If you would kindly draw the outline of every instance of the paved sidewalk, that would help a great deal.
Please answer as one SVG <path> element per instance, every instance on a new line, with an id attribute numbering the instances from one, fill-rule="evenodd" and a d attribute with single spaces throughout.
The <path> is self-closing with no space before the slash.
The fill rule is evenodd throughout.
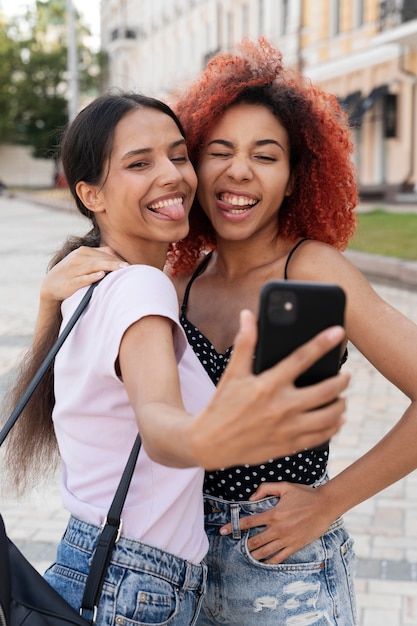
<path id="1" fill-rule="evenodd" d="M 360 626 L 417 626 L 417 471 L 406 478 L 369 501 L 357 507 L 345 516 L 348 527 L 355 539 L 358 558 L 358 569 L 356 581 Z M 85 232 L 89 225 L 72 211 L 55 210 L 18 198 L 0 197 L 1 246 L 0 281 L 0 396 L 30 341 L 36 317 L 39 287 L 49 259 L 66 235 Z M 347 367 L 354 373 L 349 392 L 347 422 L 332 444 L 330 471 L 333 476 L 371 446 L 392 426 L 407 406 L 409 401 L 373 369 L 352 346 Z M 57 475 L 19 500 L 7 491 L 4 484 L 0 496 L 0 508 L 10 535 L 41 572 L 53 561 L 55 548 L 65 527 L 67 515 L 61 508 Z M 395 285 L 375 283 L 376 290 L 405 314 L 417 322 L 417 289 L 405 287 L 401 280 Z"/>

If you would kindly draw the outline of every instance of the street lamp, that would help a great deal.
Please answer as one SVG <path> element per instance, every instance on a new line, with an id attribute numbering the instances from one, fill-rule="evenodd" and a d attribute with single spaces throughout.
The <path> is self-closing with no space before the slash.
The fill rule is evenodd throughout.
<path id="1" fill-rule="evenodd" d="M 68 117 L 70 122 L 74 119 L 78 112 L 79 101 L 78 90 L 78 68 L 77 47 L 76 24 L 73 0 L 67 0 L 67 20 L 68 42 L 67 58 L 68 80 Z"/>

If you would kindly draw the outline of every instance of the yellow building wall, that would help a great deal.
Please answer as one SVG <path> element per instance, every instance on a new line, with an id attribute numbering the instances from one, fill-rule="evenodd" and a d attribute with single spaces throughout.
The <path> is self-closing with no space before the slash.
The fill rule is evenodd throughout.
<path id="1" fill-rule="evenodd" d="M 358 29 L 354 28 L 354 0 L 341 0 L 340 7 L 340 27 L 339 32 L 335 37 L 330 37 L 331 25 L 331 8 L 332 0 L 317 0 L 313 2 L 305 0 L 302 8 L 303 24 L 301 40 L 301 44 L 304 49 L 313 47 L 319 61 L 324 62 L 343 56 L 359 49 L 365 49 L 370 43 L 371 38 L 378 32 L 379 0 L 368 0 L 365 4 L 364 24 Z"/>
<path id="2" fill-rule="evenodd" d="M 316 81 L 325 89 L 342 98 L 359 90 L 365 98 L 374 88 L 385 84 L 389 84 L 389 92 L 397 94 L 397 137 L 387 139 L 383 138 L 382 102 L 377 102 L 363 117 L 361 127 L 353 132 L 357 152 L 355 158 L 359 171 L 360 185 L 368 186 L 383 184 L 399 185 L 409 179 L 413 159 L 411 154 L 412 144 L 412 133 L 417 134 L 417 122 L 412 123 L 416 116 L 413 106 L 417 108 L 417 95 L 413 98 L 413 77 L 401 71 L 401 66 L 417 77 L 417 50 L 405 50 L 403 61 L 397 56 L 387 61 L 379 62 L 375 55 L 374 37 L 379 34 L 380 0 L 366 0 L 363 24 L 356 28 L 354 24 L 354 15 L 355 0 L 340 0 L 340 32 L 330 37 L 331 0 L 304 0 L 303 5 L 301 43 L 304 62 L 304 71 L 308 76 L 309 68 L 324 68 L 340 62 L 340 74 L 329 70 L 329 78 Z M 364 59 L 363 66 L 358 65 L 350 70 L 343 60 L 361 53 Z M 415 135 L 414 140 L 414 171 L 410 179 L 417 183 L 417 139 Z M 373 62 L 368 62 L 367 51 L 374 56 Z M 326 71 L 321 71 L 320 75 L 325 75 Z"/>

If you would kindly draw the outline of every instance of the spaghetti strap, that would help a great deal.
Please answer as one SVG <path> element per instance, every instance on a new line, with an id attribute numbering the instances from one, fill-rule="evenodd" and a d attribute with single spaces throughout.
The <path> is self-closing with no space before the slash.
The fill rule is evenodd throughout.
<path id="1" fill-rule="evenodd" d="M 205 269 L 212 255 L 213 250 L 207 254 L 199 265 L 196 269 L 186 287 L 183 300 L 181 307 L 181 314 L 184 315 L 188 304 L 189 294 L 192 285 L 194 281 Z"/>
<path id="2" fill-rule="evenodd" d="M 303 242 L 309 240 L 309 238 L 304 238 L 299 241 L 295 245 L 291 250 L 288 255 L 285 266 L 284 273 L 284 280 L 288 280 L 287 270 L 288 270 L 289 263 L 294 253 Z"/>

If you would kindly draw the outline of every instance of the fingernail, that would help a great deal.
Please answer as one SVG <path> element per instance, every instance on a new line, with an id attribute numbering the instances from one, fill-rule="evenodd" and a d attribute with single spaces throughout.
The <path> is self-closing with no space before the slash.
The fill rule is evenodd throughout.
<path id="1" fill-rule="evenodd" d="M 129 266 L 130 264 L 126 262 L 122 262 L 120 263 L 119 264 L 119 268 L 124 268 Z"/>
<path id="2" fill-rule="evenodd" d="M 344 332 L 344 331 L 343 327 L 339 326 L 334 326 L 329 328 L 328 328 L 327 332 L 330 339 L 339 338 Z"/>
<path id="3" fill-rule="evenodd" d="M 228 528 L 222 527 L 219 532 L 220 532 L 220 535 L 227 535 L 229 534 L 229 530 L 227 529 Z"/>

